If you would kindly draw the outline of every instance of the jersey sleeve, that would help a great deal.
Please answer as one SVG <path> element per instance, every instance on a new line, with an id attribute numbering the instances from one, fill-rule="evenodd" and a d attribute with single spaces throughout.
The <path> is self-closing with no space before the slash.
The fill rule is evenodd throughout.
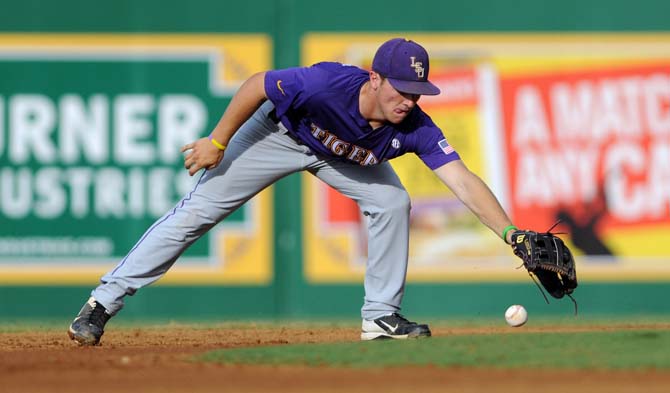
<path id="1" fill-rule="evenodd" d="M 451 145 L 447 141 L 441 131 L 437 126 L 423 128 L 421 135 L 423 134 L 420 138 L 420 143 L 417 149 L 416 153 L 423 162 L 427 166 L 432 170 L 434 170 L 449 162 L 460 159 L 459 155 Z"/>
<path id="2" fill-rule="evenodd" d="M 284 69 L 268 71 L 265 75 L 265 89 L 267 97 L 272 101 L 275 106 L 278 118 L 282 116 L 291 108 L 300 109 L 306 98 L 305 87 L 309 82 L 309 69 L 304 67 L 297 67 Z"/>

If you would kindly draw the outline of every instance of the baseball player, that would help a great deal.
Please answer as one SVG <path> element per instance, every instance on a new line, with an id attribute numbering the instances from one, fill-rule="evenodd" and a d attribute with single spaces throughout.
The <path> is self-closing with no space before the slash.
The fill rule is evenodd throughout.
<path id="1" fill-rule="evenodd" d="M 369 244 L 365 280 L 361 339 L 426 337 L 432 335 L 428 325 L 411 322 L 400 314 L 407 272 L 410 199 L 388 160 L 409 153 L 415 153 L 465 204 L 486 225 L 509 242 L 513 226 L 494 195 L 481 179 L 470 172 L 430 118 L 417 104 L 421 95 L 437 95 L 441 91 L 429 81 L 429 56 L 422 46 L 408 39 L 396 38 L 383 43 L 374 56 L 371 71 L 332 62 L 317 63 L 311 66 L 268 71 L 255 74 L 242 84 L 210 135 L 183 146 L 185 168 L 193 175 L 204 169 L 195 187 L 171 210 L 153 224 L 115 268 L 105 274 L 69 328 L 69 337 L 83 345 L 98 345 L 108 320 L 124 306 L 124 297 L 160 279 L 190 245 L 260 191 L 289 174 L 306 170 L 355 201 L 368 218 Z"/>

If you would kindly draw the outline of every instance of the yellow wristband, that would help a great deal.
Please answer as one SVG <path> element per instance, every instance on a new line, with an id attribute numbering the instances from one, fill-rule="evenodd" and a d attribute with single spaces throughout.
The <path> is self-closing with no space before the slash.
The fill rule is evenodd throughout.
<path id="1" fill-rule="evenodd" d="M 210 135 L 209 138 L 210 142 L 216 147 L 220 150 L 223 151 L 226 149 L 226 146 L 222 144 L 215 139 L 214 139 L 212 135 Z"/>
<path id="2" fill-rule="evenodd" d="M 507 235 L 510 230 L 518 230 L 518 228 L 517 227 L 513 225 L 508 225 L 510 226 L 505 227 L 503 231 L 502 236 L 502 237 L 506 244 L 507 242 Z"/>

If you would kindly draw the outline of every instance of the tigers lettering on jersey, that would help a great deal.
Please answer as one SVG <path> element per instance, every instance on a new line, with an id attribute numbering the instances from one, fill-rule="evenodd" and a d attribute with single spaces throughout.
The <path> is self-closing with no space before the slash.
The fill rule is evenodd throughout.
<path id="1" fill-rule="evenodd" d="M 322 129 L 313 123 L 311 123 L 311 134 L 317 139 L 328 149 L 334 154 L 338 156 L 344 156 L 346 153 L 346 158 L 363 166 L 379 164 L 379 161 L 372 151 L 344 141 L 340 139 L 334 134 L 326 130 Z"/>

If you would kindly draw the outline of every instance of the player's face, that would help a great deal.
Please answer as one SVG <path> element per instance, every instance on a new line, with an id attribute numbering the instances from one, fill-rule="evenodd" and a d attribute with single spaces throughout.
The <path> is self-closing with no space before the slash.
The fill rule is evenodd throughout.
<path id="1" fill-rule="evenodd" d="M 404 93 L 398 91 L 389 83 L 387 79 L 383 79 L 383 80 L 378 91 L 378 104 L 386 120 L 391 123 L 398 124 L 402 122 L 416 105 L 421 95 Z"/>

